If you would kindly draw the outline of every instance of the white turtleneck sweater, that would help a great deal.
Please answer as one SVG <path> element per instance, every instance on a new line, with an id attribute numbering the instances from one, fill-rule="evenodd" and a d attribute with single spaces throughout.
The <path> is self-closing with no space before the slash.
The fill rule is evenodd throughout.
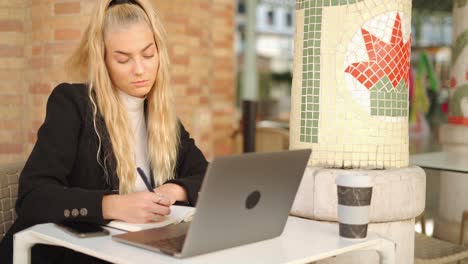
<path id="1" fill-rule="evenodd" d="M 135 162 L 136 166 L 141 168 L 145 172 L 146 176 L 150 177 L 150 169 L 148 157 L 147 146 L 147 133 L 145 117 L 144 112 L 144 104 L 145 98 L 140 98 L 131 96 L 119 90 L 118 92 L 122 103 L 125 107 L 127 111 L 128 117 L 134 137 L 134 141 L 136 145 L 134 146 L 135 156 Z M 147 191 L 147 188 L 137 171 L 135 170 L 136 179 L 135 184 L 135 191 Z M 150 181 L 149 177 L 148 182 Z"/>

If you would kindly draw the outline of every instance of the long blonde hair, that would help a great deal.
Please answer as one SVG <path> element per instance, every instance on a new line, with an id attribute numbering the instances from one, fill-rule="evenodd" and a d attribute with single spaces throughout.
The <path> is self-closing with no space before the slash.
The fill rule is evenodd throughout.
<path id="1" fill-rule="evenodd" d="M 108 71 L 105 64 L 105 52 L 104 35 L 112 27 L 127 25 L 131 23 L 140 22 L 146 22 L 153 33 L 159 56 L 159 65 L 156 80 L 151 90 L 147 96 L 146 114 L 147 120 L 148 148 L 148 157 L 154 177 L 155 183 L 159 185 L 175 177 L 175 169 L 180 135 L 178 122 L 173 105 L 173 96 L 170 88 L 169 59 L 166 43 L 165 31 L 156 12 L 147 0 L 134 0 L 130 3 L 120 4 L 109 6 L 111 0 L 99 0 L 91 20 L 76 51 L 71 56 L 68 62 L 69 71 L 75 77 L 87 83 L 89 88 L 88 94 L 93 107 L 93 119 L 94 127 L 99 139 L 99 147 L 97 155 L 98 163 L 102 145 L 101 139 L 103 135 L 99 130 L 96 124 L 96 118 L 99 112 L 102 116 L 106 125 L 116 163 L 116 173 L 119 179 L 119 190 L 121 194 L 133 192 L 135 187 L 136 173 L 136 164 L 134 158 L 134 149 L 133 134 L 129 125 L 128 117 L 120 101 L 117 91 L 112 85 Z M 108 176 L 107 166 L 100 163 Z"/>

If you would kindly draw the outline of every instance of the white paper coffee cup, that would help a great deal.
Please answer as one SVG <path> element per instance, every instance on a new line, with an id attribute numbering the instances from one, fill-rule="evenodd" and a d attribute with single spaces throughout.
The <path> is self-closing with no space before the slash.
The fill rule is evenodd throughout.
<path id="1" fill-rule="evenodd" d="M 338 176 L 336 180 L 338 200 L 338 210 L 339 232 L 341 237 L 356 239 L 362 239 L 367 237 L 367 229 L 369 221 L 369 214 L 372 195 L 373 181 L 371 177 L 366 175 L 352 174 L 343 174 Z"/>

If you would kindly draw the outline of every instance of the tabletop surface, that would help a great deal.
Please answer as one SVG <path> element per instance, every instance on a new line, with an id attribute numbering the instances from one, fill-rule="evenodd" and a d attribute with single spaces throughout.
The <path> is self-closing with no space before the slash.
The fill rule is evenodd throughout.
<path id="1" fill-rule="evenodd" d="M 430 152 L 432 153 L 427 153 L 412 155 L 410 157 L 410 164 L 416 165 L 427 169 L 431 169 L 448 171 L 466 173 L 468 172 L 468 154 L 463 153 L 445 152 Z"/>
<path id="2" fill-rule="evenodd" d="M 276 238 L 198 256 L 184 259 L 179 259 L 159 253 L 138 248 L 111 240 L 110 236 L 87 238 L 79 238 L 69 234 L 53 224 L 41 224 L 28 229 L 32 235 L 53 243 L 60 245 L 100 258 L 117 263 L 219 263 L 250 263 L 254 262 L 267 263 L 306 263 L 354 250 L 358 250 L 378 244 L 381 238 L 370 231 L 366 240 L 351 240 L 338 237 L 338 226 L 334 224 L 309 220 L 290 216 L 285 227 L 283 234 Z M 123 232 L 109 228 L 113 236 Z"/>

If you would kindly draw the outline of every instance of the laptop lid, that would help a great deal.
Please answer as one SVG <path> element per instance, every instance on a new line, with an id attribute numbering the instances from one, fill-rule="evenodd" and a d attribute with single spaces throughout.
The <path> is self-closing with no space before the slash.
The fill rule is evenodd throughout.
<path id="1" fill-rule="evenodd" d="M 197 204 L 197 211 L 190 225 L 180 256 L 185 257 L 192 256 L 263 240 L 279 236 L 283 231 L 299 185 L 310 156 L 311 149 L 264 153 L 253 153 L 215 158 L 208 167 Z"/>

